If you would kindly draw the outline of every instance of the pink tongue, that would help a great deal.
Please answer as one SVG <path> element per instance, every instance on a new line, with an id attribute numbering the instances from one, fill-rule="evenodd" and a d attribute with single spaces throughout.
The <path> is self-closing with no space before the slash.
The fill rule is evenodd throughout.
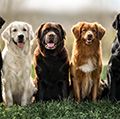
<path id="1" fill-rule="evenodd" d="M 24 47 L 24 43 L 17 43 L 17 44 L 19 48 L 23 48 Z"/>
<path id="2" fill-rule="evenodd" d="M 47 43 L 47 46 L 50 48 L 54 47 L 54 43 Z"/>

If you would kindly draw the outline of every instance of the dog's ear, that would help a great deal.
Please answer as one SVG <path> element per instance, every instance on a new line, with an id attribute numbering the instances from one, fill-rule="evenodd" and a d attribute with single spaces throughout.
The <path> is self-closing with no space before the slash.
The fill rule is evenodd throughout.
<path id="1" fill-rule="evenodd" d="M 80 38 L 80 34 L 82 27 L 84 24 L 84 22 L 80 22 L 78 23 L 72 27 L 71 31 L 72 31 L 76 39 L 79 39 Z"/>
<path id="2" fill-rule="evenodd" d="M 41 31 L 43 27 L 45 24 L 44 22 L 43 24 L 41 24 L 38 28 L 35 33 L 36 36 L 39 40 L 41 37 Z"/>
<path id="3" fill-rule="evenodd" d="M 0 29 L 1 29 L 3 25 L 5 22 L 5 21 L 0 15 Z"/>
<path id="4" fill-rule="evenodd" d="M 95 24 L 97 28 L 97 30 L 98 34 L 97 32 L 98 38 L 100 41 L 104 35 L 106 30 L 105 29 L 101 24 L 95 23 Z"/>
<path id="5" fill-rule="evenodd" d="M 1 34 L 2 39 L 6 42 L 9 43 L 11 39 L 11 32 L 12 24 L 9 24 Z"/>
<path id="6" fill-rule="evenodd" d="M 63 25 L 58 24 L 59 28 L 61 29 L 62 39 L 65 39 L 66 33 L 62 26 Z"/>
<path id="7" fill-rule="evenodd" d="M 120 25 L 120 14 L 118 14 L 112 24 L 113 28 L 117 30 L 119 29 Z"/>
<path id="8" fill-rule="evenodd" d="M 29 40 L 32 40 L 34 36 L 33 28 L 32 27 L 30 24 L 26 23 L 26 25 L 28 29 Z"/>

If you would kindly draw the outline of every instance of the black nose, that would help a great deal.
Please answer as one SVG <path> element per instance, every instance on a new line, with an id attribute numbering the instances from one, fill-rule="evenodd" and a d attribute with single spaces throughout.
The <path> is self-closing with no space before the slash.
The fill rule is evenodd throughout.
<path id="1" fill-rule="evenodd" d="M 19 39 L 23 39 L 24 38 L 24 34 L 23 36 L 22 34 L 18 36 Z"/>
<path id="2" fill-rule="evenodd" d="M 49 34 L 49 38 L 52 39 L 54 39 L 54 35 L 53 34 Z"/>
<path id="3" fill-rule="evenodd" d="M 92 34 L 88 34 L 88 39 L 91 39 L 92 38 Z"/>

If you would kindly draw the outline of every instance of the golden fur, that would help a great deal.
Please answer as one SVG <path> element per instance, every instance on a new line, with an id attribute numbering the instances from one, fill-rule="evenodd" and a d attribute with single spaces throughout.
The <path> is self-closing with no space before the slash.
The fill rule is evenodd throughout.
<path id="1" fill-rule="evenodd" d="M 94 102 L 95 101 L 97 96 L 98 88 L 100 81 L 100 76 L 102 68 L 102 55 L 100 41 L 104 35 L 105 34 L 105 30 L 101 25 L 97 23 L 80 22 L 73 26 L 72 31 L 75 37 L 75 41 L 74 41 L 72 54 L 71 63 L 71 69 L 70 67 L 71 73 L 71 77 L 72 81 L 73 89 L 75 100 L 79 102 L 83 99 L 87 97 L 91 98 Z"/>

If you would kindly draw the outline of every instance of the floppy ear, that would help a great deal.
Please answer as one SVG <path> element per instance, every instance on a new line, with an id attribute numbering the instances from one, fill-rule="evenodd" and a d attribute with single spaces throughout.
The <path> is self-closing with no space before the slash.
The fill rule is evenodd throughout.
<path id="1" fill-rule="evenodd" d="M 27 23 L 28 24 L 26 24 L 28 28 L 29 40 L 32 40 L 34 36 L 34 33 L 31 25 Z"/>
<path id="2" fill-rule="evenodd" d="M 1 34 L 2 39 L 6 42 L 9 43 L 11 39 L 11 30 L 12 24 L 9 24 Z"/>
<path id="3" fill-rule="evenodd" d="M 112 24 L 113 28 L 117 30 L 119 29 L 120 25 L 120 14 L 118 14 Z"/>
<path id="4" fill-rule="evenodd" d="M 59 28 L 60 26 L 62 37 L 62 39 L 65 39 L 66 33 L 62 26 L 63 25 L 58 24 Z"/>
<path id="5" fill-rule="evenodd" d="M 44 22 L 43 24 L 38 27 L 35 33 L 36 37 L 40 39 L 41 35 L 41 31 L 43 27 L 45 24 Z"/>
<path id="6" fill-rule="evenodd" d="M 0 29 L 1 29 L 3 25 L 5 22 L 5 21 L 0 15 Z"/>
<path id="7" fill-rule="evenodd" d="M 78 23 L 72 27 L 71 31 L 72 31 L 76 39 L 79 39 L 80 37 L 80 33 L 81 29 L 84 24 L 84 22 L 80 22 Z"/>
<path id="8" fill-rule="evenodd" d="M 98 31 L 98 39 L 101 40 L 105 33 L 105 29 L 101 24 L 95 23 L 97 27 Z"/>

